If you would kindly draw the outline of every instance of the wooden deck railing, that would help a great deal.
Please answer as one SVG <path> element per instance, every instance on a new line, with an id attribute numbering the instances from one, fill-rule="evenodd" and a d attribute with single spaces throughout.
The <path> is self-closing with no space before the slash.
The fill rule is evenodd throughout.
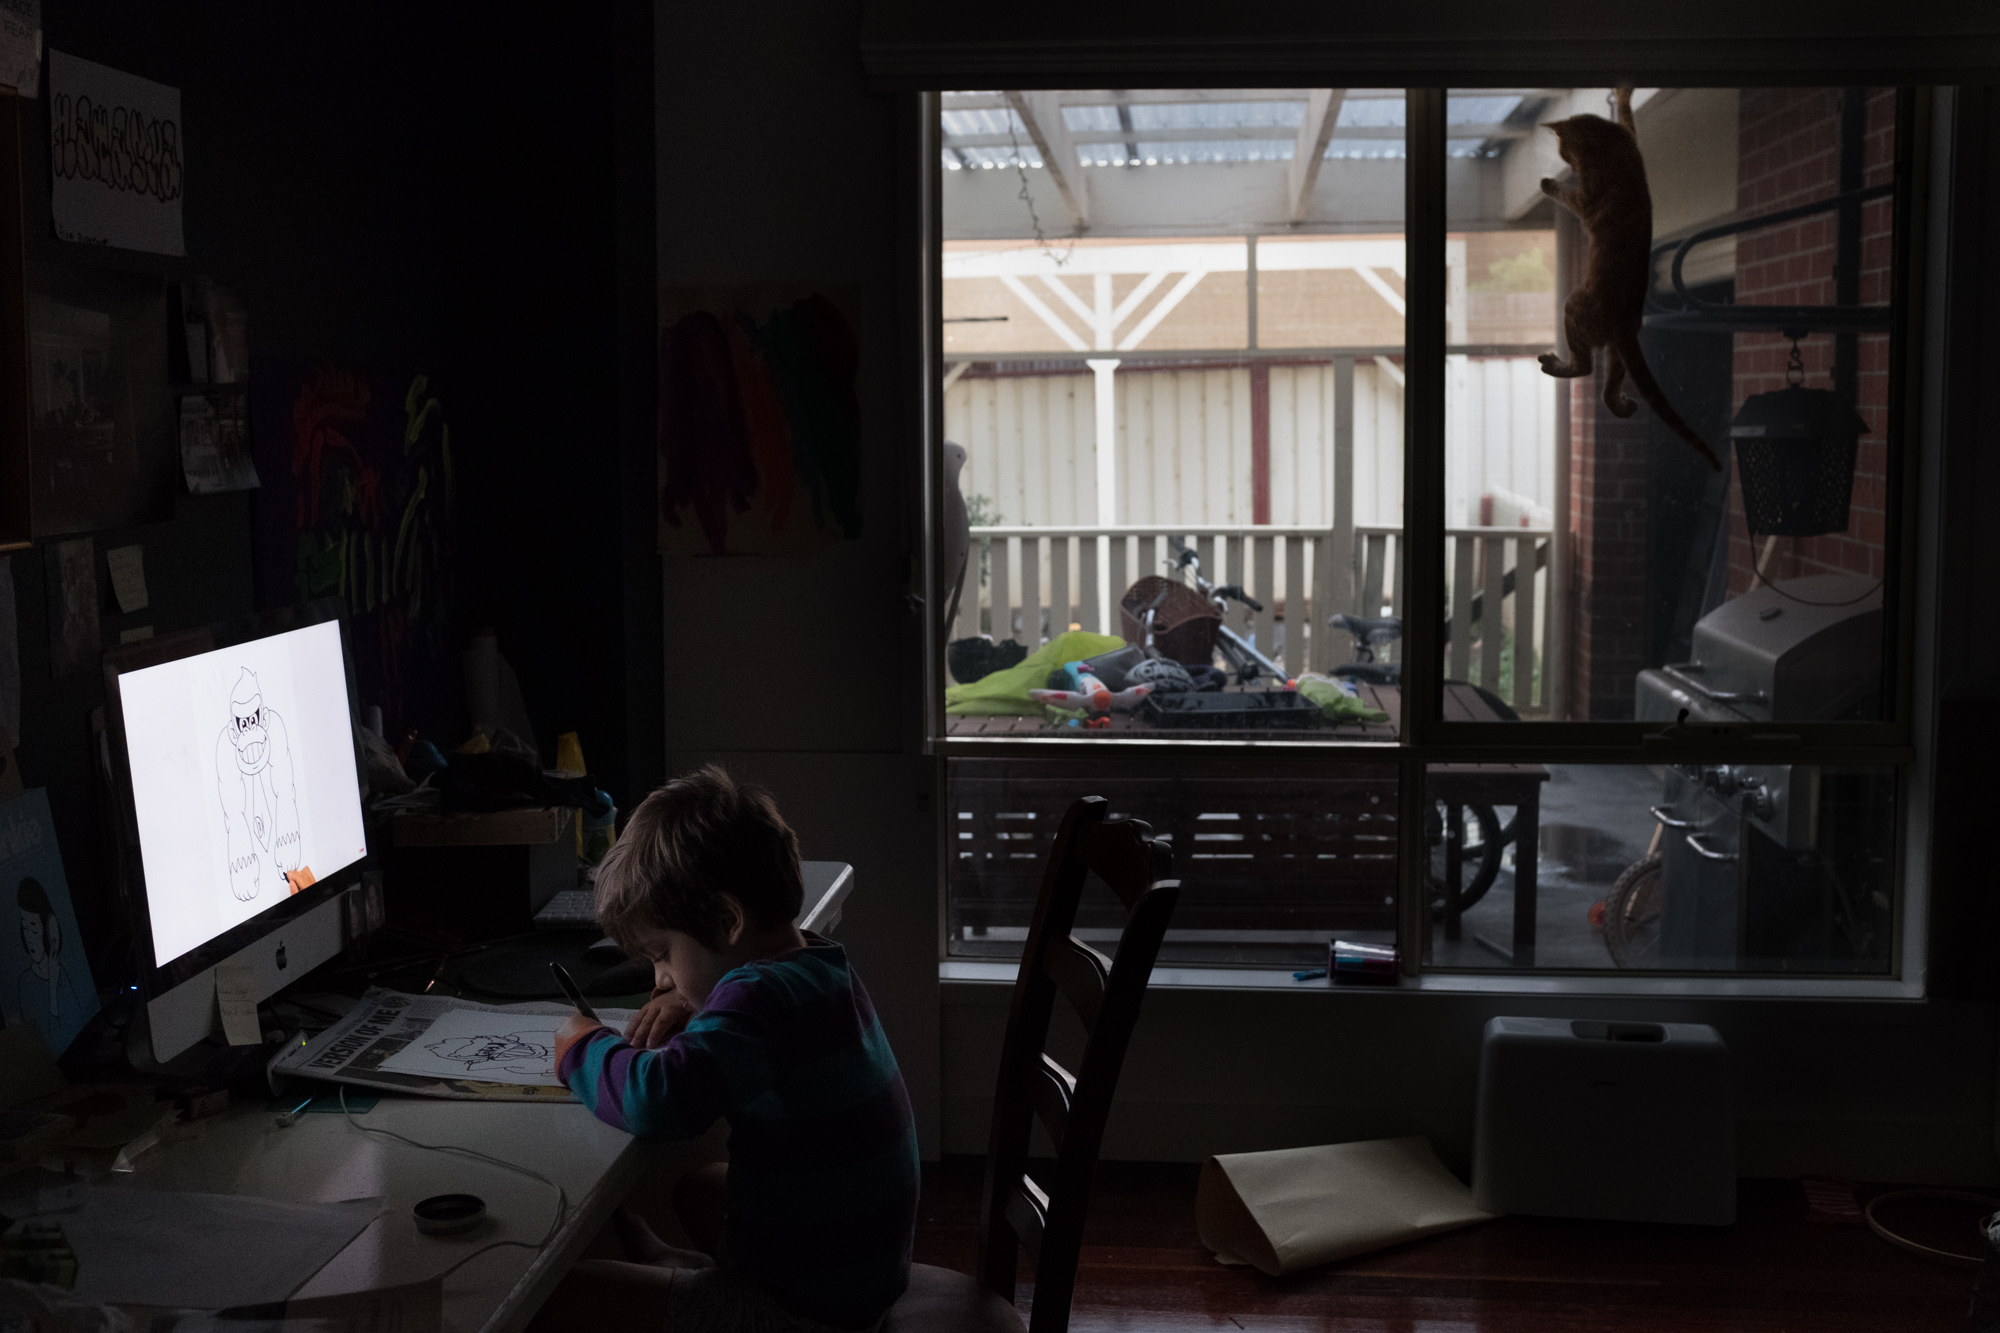
<path id="1" fill-rule="evenodd" d="M 1118 601 L 1124 590 L 1145 574 L 1168 572 L 1169 536 L 1178 536 L 1199 553 L 1203 574 L 1214 584 L 1236 583 L 1264 605 L 1260 613 L 1232 604 L 1227 622 L 1294 675 L 1352 661 L 1354 640 L 1326 623 L 1337 612 L 1373 617 L 1404 614 L 1400 529 L 1356 524 L 1345 558 L 1336 559 L 1337 537 L 1322 528 L 1275 526 L 1121 526 L 975 527 L 952 638 L 987 633 L 1035 647 L 1071 626 L 1119 634 Z M 1482 685 L 1525 714 L 1546 714 L 1554 693 L 1553 617 L 1547 613 L 1549 530 L 1493 527 L 1448 529 L 1446 559 L 1448 594 L 1446 676 Z M 1518 668 L 1515 644 L 1529 645 L 1528 670 Z M 1397 661 L 1400 644 L 1377 655 Z"/>

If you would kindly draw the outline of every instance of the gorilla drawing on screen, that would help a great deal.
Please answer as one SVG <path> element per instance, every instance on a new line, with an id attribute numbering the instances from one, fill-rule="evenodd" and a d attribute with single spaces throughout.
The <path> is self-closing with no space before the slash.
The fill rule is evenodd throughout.
<path id="1" fill-rule="evenodd" d="M 250 901 L 266 888 L 289 891 L 285 873 L 301 867 L 301 846 L 291 750 L 282 717 L 264 706 L 255 675 L 245 668 L 231 696 L 229 722 L 217 744 L 218 787 L 226 824 L 230 887 L 237 900 Z"/>

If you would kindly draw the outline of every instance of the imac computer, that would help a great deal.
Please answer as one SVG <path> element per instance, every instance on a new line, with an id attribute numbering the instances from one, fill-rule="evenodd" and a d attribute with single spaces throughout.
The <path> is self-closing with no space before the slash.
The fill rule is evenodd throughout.
<path id="1" fill-rule="evenodd" d="M 214 968 L 228 962 L 246 968 L 260 1000 L 335 955 L 342 948 L 342 896 L 368 864 L 350 663 L 336 604 L 327 601 L 220 627 L 142 641 L 106 652 L 107 724 L 124 838 L 123 882 L 136 935 L 140 980 L 155 1058 L 163 1063 L 202 1041 L 218 1024 Z"/>

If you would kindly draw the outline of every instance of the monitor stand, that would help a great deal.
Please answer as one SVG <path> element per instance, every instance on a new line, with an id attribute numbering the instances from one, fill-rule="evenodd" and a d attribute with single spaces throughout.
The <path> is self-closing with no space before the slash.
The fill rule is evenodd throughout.
<path id="1" fill-rule="evenodd" d="M 253 978 L 255 997 L 261 1001 L 337 955 L 343 946 L 343 897 L 337 895 L 296 919 L 281 924 L 225 961 L 247 966 Z M 212 967 L 150 1000 L 146 1004 L 153 1058 L 162 1065 L 200 1042 L 220 1026 Z"/>

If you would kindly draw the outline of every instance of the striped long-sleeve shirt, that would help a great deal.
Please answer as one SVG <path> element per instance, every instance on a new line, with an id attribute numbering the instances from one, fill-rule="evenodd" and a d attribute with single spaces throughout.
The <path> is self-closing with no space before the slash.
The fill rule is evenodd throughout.
<path id="1" fill-rule="evenodd" d="M 902 1294 L 908 1282 L 919 1186 L 919 1157 L 908 1093 L 871 1003 L 840 946 L 809 936 L 807 947 L 727 972 L 687 1028 L 661 1048 L 640 1051 L 601 1028 L 568 1049 L 557 1072 L 601 1120 L 639 1136 L 671 1139 L 697 1136 L 721 1117 L 731 1123 L 727 1224 L 721 1260 L 762 1286 L 793 1313 L 846 1329 L 870 1326 Z"/>

